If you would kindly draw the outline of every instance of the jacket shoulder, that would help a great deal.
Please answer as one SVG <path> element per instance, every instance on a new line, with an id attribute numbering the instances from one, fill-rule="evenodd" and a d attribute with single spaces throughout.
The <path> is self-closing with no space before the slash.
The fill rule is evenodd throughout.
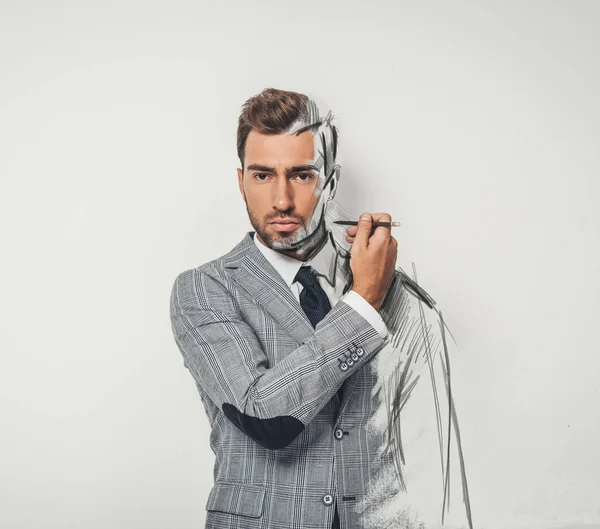
<path id="1" fill-rule="evenodd" d="M 216 288 L 218 290 L 228 289 L 229 279 L 222 257 L 220 257 L 196 267 L 185 270 L 179 273 L 175 279 L 172 288 L 172 295 L 185 296 L 197 297 L 202 291 L 208 293 Z"/>
<path id="2" fill-rule="evenodd" d="M 248 233 L 241 242 L 237 244 L 234 248 L 225 254 L 196 267 L 187 269 L 179 273 L 174 280 L 172 288 L 172 297 L 176 296 L 180 297 L 196 297 L 204 291 L 208 297 L 211 292 L 215 293 L 230 289 L 230 276 L 228 268 L 235 268 L 243 258 L 247 249 L 249 244 L 255 244 Z"/>

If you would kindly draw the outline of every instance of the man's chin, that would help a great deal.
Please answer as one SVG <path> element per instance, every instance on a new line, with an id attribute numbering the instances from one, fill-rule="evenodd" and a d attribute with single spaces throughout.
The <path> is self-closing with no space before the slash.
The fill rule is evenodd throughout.
<path id="1" fill-rule="evenodd" d="M 271 241 L 269 245 L 273 250 L 289 252 L 295 254 L 304 256 L 314 251 L 316 247 L 322 247 L 323 239 L 327 237 L 324 225 L 322 225 L 309 232 L 307 228 L 303 226 L 294 232 L 290 236 L 284 237 L 278 237 Z"/>
<path id="2" fill-rule="evenodd" d="M 260 239 L 264 241 L 265 245 L 274 250 L 293 250 L 298 248 L 298 243 L 305 239 L 307 230 L 303 226 L 299 226 L 296 230 L 289 232 L 280 232 L 274 229 L 270 226 L 267 226 L 266 229 L 258 230 L 254 230 L 260 235 Z"/>
<path id="3" fill-rule="evenodd" d="M 298 228 L 298 230 L 290 233 L 286 233 L 278 234 L 269 238 L 269 245 L 272 249 L 277 250 L 290 250 L 298 248 L 298 243 L 302 241 L 305 237 L 305 230 L 302 228 Z"/>

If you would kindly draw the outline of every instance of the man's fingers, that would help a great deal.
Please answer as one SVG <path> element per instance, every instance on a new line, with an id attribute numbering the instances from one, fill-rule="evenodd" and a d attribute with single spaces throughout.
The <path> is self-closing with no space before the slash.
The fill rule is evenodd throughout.
<path id="1" fill-rule="evenodd" d="M 352 244 L 354 241 L 356 236 L 357 230 L 357 226 L 351 226 L 347 228 L 346 232 L 346 236 L 345 238 L 348 243 Z"/>
<path id="2" fill-rule="evenodd" d="M 372 213 L 372 220 L 375 222 L 391 222 L 391 215 L 388 213 L 380 212 L 382 213 Z"/>
<path id="3" fill-rule="evenodd" d="M 371 234 L 372 228 L 371 214 L 364 212 L 360 217 L 358 223 L 356 236 L 354 241 L 353 246 L 357 246 L 365 249 L 368 245 L 368 240 Z"/>
<path id="4" fill-rule="evenodd" d="M 346 229 L 346 241 L 354 245 L 359 237 L 361 242 L 357 243 L 363 247 L 368 246 L 370 237 L 375 242 L 380 242 L 389 241 L 391 234 L 391 227 L 381 227 L 373 228 L 373 222 L 391 222 L 391 214 L 382 212 L 380 213 L 364 213 L 359 220 L 358 226 L 351 226 Z M 366 219 L 361 218 L 366 215 Z M 371 219 L 367 222 L 364 222 L 368 219 Z"/>
<path id="5" fill-rule="evenodd" d="M 376 227 L 372 236 L 374 241 L 381 241 L 388 240 L 391 236 L 391 227 L 380 227 Z M 374 213 L 372 215 L 373 221 L 382 222 L 391 222 L 391 215 L 387 213 Z"/>

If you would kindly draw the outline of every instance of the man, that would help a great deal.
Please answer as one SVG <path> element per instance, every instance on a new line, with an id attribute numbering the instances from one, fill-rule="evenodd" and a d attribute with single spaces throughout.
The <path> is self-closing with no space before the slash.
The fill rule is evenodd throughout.
<path id="1" fill-rule="evenodd" d="M 171 295 L 171 325 L 185 365 L 194 378 L 211 425 L 210 445 L 216 456 L 213 486 L 206 505 L 206 528 L 349 529 L 364 527 L 355 507 L 367 497 L 369 485 L 382 465 L 393 468 L 392 453 L 380 454 L 384 438 L 366 427 L 382 400 L 371 395 L 378 380 L 371 363 L 400 325 L 396 308 L 388 305 L 409 288 L 431 307 L 431 299 L 395 267 L 397 244 L 388 227 L 373 228 L 372 221 L 391 221 L 389 213 L 362 214 L 358 226 L 347 229 L 346 240 L 352 245 L 349 253 L 342 250 L 326 220 L 338 184 L 340 168 L 336 163 L 337 133 L 330 116 L 321 119 L 315 104 L 302 94 L 270 89 L 246 101 L 238 124 L 238 182 L 254 232 L 248 232 L 233 250 L 217 259 L 177 275 Z"/>

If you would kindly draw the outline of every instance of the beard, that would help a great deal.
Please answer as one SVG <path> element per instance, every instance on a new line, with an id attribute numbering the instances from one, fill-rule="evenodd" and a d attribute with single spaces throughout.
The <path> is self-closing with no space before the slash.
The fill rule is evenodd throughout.
<path id="1" fill-rule="evenodd" d="M 304 261 L 317 254 L 327 241 L 327 232 L 325 228 L 324 215 L 325 207 L 322 208 L 320 214 L 315 214 L 322 202 L 318 202 L 308 222 L 305 218 L 288 213 L 276 215 L 266 218 L 262 221 L 256 217 L 250 209 L 244 195 L 244 200 L 251 225 L 264 243 L 271 249 Z M 292 232 L 281 232 L 276 236 L 269 234 L 266 229 L 269 223 L 274 221 L 279 217 L 284 217 L 299 222 L 300 226 Z"/>

